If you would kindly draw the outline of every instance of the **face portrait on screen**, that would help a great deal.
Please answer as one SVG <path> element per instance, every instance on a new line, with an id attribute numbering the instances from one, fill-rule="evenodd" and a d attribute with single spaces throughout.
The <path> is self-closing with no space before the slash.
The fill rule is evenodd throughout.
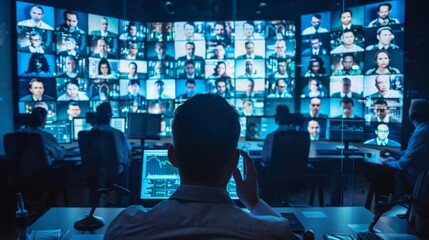
<path id="1" fill-rule="evenodd" d="M 343 118 L 354 118 L 354 112 L 353 114 L 354 108 L 354 103 L 352 99 L 347 97 L 342 99 L 340 105 L 341 103 L 342 114 L 343 112 Z"/>
<path id="2" fill-rule="evenodd" d="M 193 23 L 187 22 L 184 25 L 184 29 L 185 39 L 193 39 L 194 37 L 195 27 Z"/>
<path id="3" fill-rule="evenodd" d="M 310 135 L 310 139 L 314 141 L 315 141 L 319 140 L 320 136 L 320 125 L 318 121 L 314 120 L 310 120 L 308 123 L 307 129 Z"/>
<path id="4" fill-rule="evenodd" d="M 81 113 L 81 109 L 78 103 L 74 102 L 72 102 L 68 104 L 67 113 L 69 116 L 69 118 L 70 120 L 76 117 L 79 117 Z"/>
<path id="5" fill-rule="evenodd" d="M 309 108 L 310 106 L 310 114 L 313 116 L 318 116 L 319 112 L 320 112 L 321 104 L 322 103 L 320 99 L 318 98 L 312 98 L 310 101 Z"/>

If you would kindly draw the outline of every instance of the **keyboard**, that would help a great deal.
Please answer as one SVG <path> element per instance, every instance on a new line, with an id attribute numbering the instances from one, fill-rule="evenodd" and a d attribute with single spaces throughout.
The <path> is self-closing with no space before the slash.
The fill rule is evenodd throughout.
<path id="1" fill-rule="evenodd" d="M 80 156 L 80 149 L 78 147 L 74 147 L 72 148 L 66 149 L 64 152 L 64 156 L 67 157 L 71 157 Z"/>
<path id="2" fill-rule="evenodd" d="M 354 150 L 350 150 L 332 149 L 316 149 L 316 153 L 319 155 L 345 155 L 343 156 L 357 155 L 364 156 L 365 154 L 365 153 L 358 151 Z"/>
<path id="3" fill-rule="evenodd" d="M 376 234 L 377 233 L 371 232 L 359 232 L 357 235 L 357 239 L 360 240 L 382 240 L 384 239 Z"/>
<path id="4" fill-rule="evenodd" d="M 249 150 L 248 152 L 250 156 L 260 156 L 262 152 L 261 150 Z"/>

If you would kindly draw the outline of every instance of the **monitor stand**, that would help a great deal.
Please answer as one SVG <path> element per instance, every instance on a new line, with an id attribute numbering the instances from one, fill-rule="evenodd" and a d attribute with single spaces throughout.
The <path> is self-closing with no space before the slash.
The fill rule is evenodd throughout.
<path id="1" fill-rule="evenodd" d="M 345 145 L 340 145 L 336 146 L 336 149 L 340 150 L 351 151 L 356 151 L 360 150 L 358 148 L 354 146 L 350 146 L 349 144 L 349 140 L 348 142 L 347 140 L 343 142 L 344 144 Z"/>

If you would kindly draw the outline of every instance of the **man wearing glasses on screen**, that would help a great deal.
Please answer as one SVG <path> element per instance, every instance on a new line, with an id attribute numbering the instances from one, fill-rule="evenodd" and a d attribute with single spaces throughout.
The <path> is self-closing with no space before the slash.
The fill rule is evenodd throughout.
<path id="1" fill-rule="evenodd" d="M 374 115 L 371 116 L 371 122 L 375 122 L 392 123 L 399 123 L 401 122 L 398 118 L 394 116 L 389 114 L 390 113 L 390 109 L 386 100 L 382 99 L 376 99 L 374 105 Z"/>

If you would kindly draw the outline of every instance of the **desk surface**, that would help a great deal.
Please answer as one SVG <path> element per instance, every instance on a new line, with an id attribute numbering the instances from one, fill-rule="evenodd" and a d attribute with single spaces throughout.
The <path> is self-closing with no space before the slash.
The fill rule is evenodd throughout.
<path id="1" fill-rule="evenodd" d="M 282 213 L 293 212 L 306 229 L 312 229 L 315 234 L 315 239 L 322 239 L 323 234 L 328 233 L 342 233 L 351 234 L 356 237 L 357 232 L 363 231 L 367 229 L 374 215 L 372 212 L 363 207 L 326 207 L 322 208 L 274 208 L 277 212 Z M 107 221 L 105 226 L 94 231 L 79 231 L 73 228 L 74 222 L 89 212 L 91 208 L 51 208 L 29 228 L 32 230 L 48 230 L 61 229 L 62 239 L 77 239 L 85 234 L 85 237 L 91 236 L 91 239 L 101 239 L 105 232 L 109 224 L 124 208 L 97 208 L 94 215 L 102 217 Z M 396 229 L 397 225 L 393 228 L 383 221 L 379 221 L 375 228 L 384 233 L 399 233 L 406 228 L 402 228 Z"/>

